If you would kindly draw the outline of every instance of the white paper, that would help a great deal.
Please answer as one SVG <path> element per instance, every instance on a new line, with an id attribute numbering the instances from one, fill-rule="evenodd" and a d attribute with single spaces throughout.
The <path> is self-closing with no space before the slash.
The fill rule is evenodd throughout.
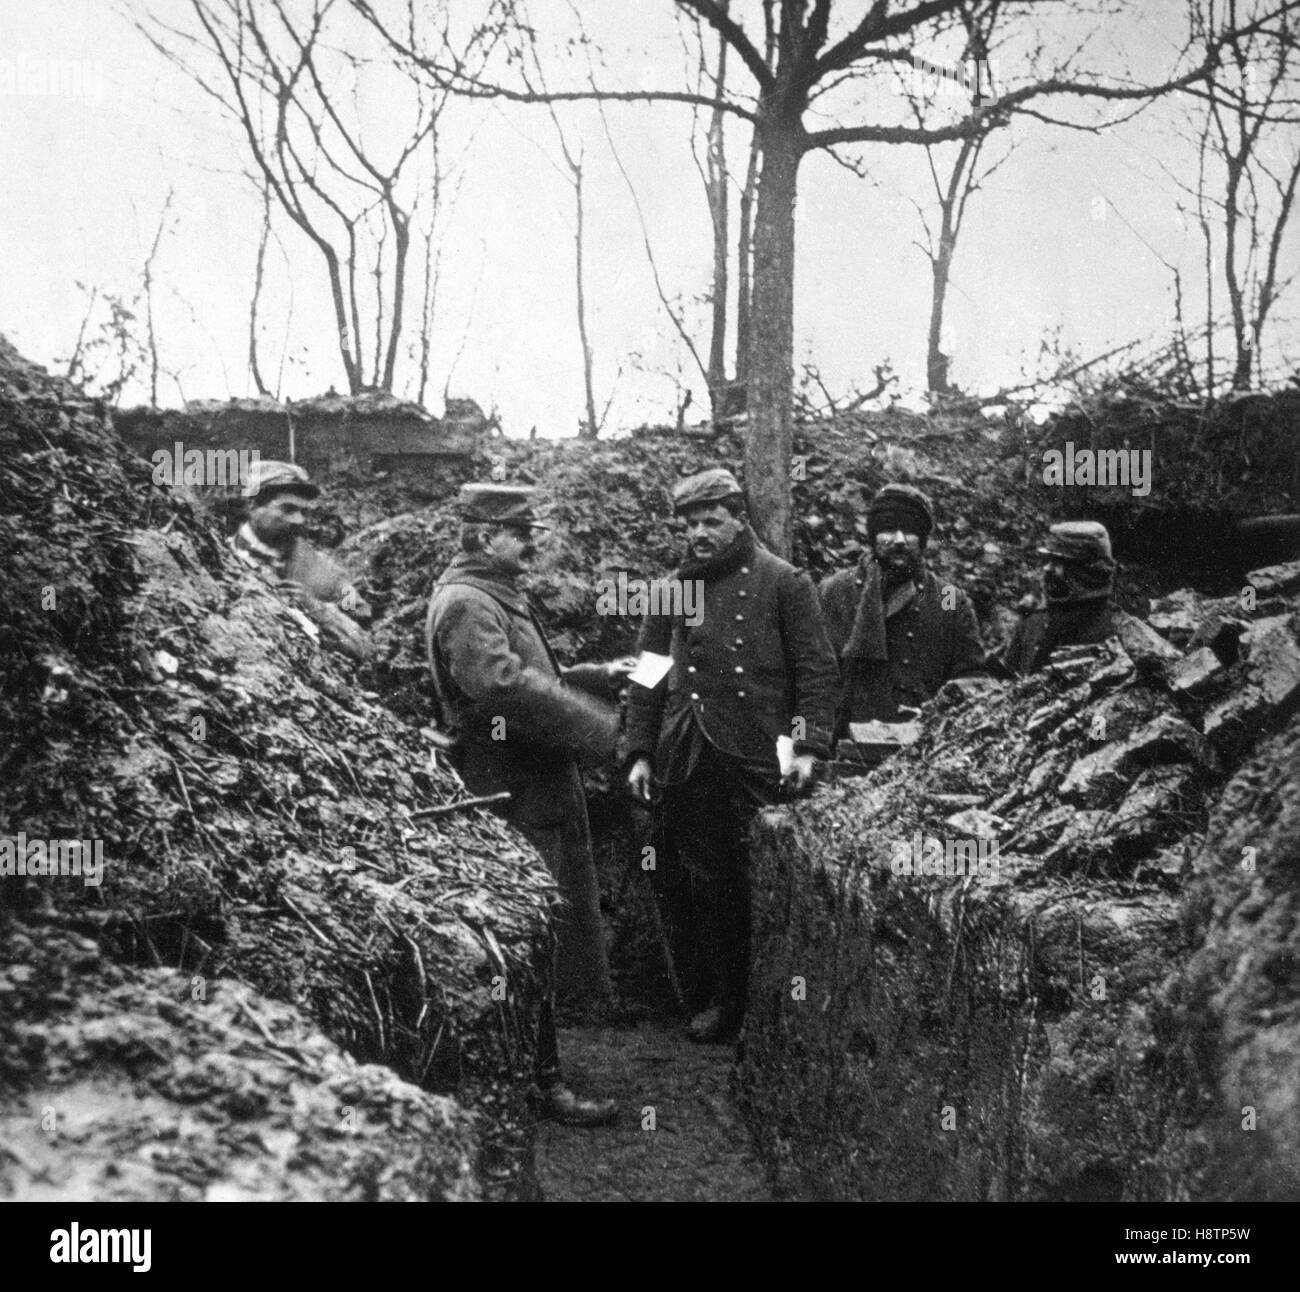
<path id="1" fill-rule="evenodd" d="M 777 737 L 776 742 L 778 765 L 782 776 L 786 775 L 794 768 L 795 754 L 795 747 L 793 739 L 788 736 L 782 735 Z"/>
<path id="2" fill-rule="evenodd" d="M 652 689 L 667 675 L 673 664 L 672 656 L 646 651 L 642 651 L 635 668 L 628 676 L 629 681 Z"/>

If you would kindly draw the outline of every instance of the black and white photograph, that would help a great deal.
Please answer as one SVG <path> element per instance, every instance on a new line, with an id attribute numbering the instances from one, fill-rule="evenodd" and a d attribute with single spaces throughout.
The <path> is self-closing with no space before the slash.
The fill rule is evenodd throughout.
<path id="1" fill-rule="evenodd" d="M 1269 1267 L 1300 1177 L 1300 0 L 0 0 L 0 1203 L 0 1223 L 37 1276 L 72 1263 L 187 1276 L 214 1213 L 163 1204 L 231 1201 L 209 1272 L 238 1276 L 254 1240 L 290 1247 L 264 1268 L 330 1274 L 330 1228 L 363 1260 L 414 1230 L 393 1209 L 289 1210 L 279 1202 L 786 1202 L 899 1204 L 866 1220 L 936 1271 L 983 1245 L 1092 1272 L 1130 1264 Z"/>

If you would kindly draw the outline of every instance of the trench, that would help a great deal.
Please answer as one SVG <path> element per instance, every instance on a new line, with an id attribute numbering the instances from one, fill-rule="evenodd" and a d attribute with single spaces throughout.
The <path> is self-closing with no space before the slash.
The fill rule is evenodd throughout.
<path id="1" fill-rule="evenodd" d="M 698 1045 L 684 1036 L 685 1015 L 677 1006 L 659 938 L 650 888 L 636 865 L 639 822 L 612 795 L 592 796 L 593 835 L 619 1008 L 606 1020 L 560 1026 L 560 1050 L 567 1079 L 579 1093 L 615 1098 L 619 1118 L 609 1127 L 583 1129 L 542 1122 L 536 1132 L 537 1181 L 546 1201 L 772 1201 L 772 1186 L 732 1094 L 737 1054 L 736 1045 Z"/>

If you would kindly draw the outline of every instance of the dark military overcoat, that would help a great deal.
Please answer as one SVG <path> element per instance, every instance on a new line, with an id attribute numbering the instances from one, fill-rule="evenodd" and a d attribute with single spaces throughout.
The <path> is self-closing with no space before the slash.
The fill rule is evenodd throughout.
<path id="1" fill-rule="evenodd" d="M 1030 673 L 1043 667 L 1053 651 L 1068 645 L 1097 644 L 1118 633 L 1123 622 L 1134 618 L 1105 598 L 1095 598 L 1068 606 L 1035 609 L 1022 616 L 1002 656 L 1004 664 L 1017 674 Z"/>
<path id="2" fill-rule="evenodd" d="M 561 669 L 522 590 L 483 557 L 461 554 L 438 581 L 430 601 L 426 625 L 426 646 L 443 727 L 459 741 L 454 761 L 468 789 L 476 795 L 508 790 L 513 797 L 500 813 L 535 844 L 550 869 L 568 906 L 559 921 L 556 975 L 561 999 L 597 1000 L 609 997 L 610 985 L 586 805 L 578 763 L 598 763 L 614 756 L 619 723 L 604 670 L 597 665 Z"/>
<path id="3" fill-rule="evenodd" d="M 653 689 L 633 684 L 628 697 L 628 757 L 647 756 L 667 783 L 682 781 L 691 771 L 677 756 L 690 747 L 692 722 L 718 751 L 778 778 L 777 736 L 796 736 L 796 752 L 827 756 L 838 683 L 835 661 L 824 631 L 814 588 L 809 577 L 756 543 L 748 530 L 732 553 L 704 579 L 701 622 L 692 626 L 683 615 L 649 615 L 642 626 L 639 648 L 672 657 L 674 663 L 665 681 Z"/>
<path id="4" fill-rule="evenodd" d="M 985 655 L 974 610 L 967 594 L 953 587 L 945 603 L 945 587 L 928 569 L 912 603 L 885 621 L 887 660 L 845 658 L 864 593 L 869 584 L 868 555 L 856 566 L 827 577 L 818 588 L 828 635 L 840 666 L 843 690 L 837 712 L 836 735 L 846 736 L 848 722 L 899 721 L 899 705 L 920 708 L 949 679 L 985 671 Z"/>

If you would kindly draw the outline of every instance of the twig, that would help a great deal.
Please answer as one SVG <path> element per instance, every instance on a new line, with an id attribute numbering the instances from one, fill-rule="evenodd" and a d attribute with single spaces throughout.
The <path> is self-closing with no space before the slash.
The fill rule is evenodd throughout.
<path id="1" fill-rule="evenodd" d="M 508 801 L 511 797 L 511 791 L 502 791 L 493 794 L 465 799 L 452 803 L 414 811 L 410 815 L 411 819 L 425 819 L 452 814 L 464 810 L 470 810 L 500 802 Z"/>
<path id="2" fill-rule="evenodd" d="M 285 905 L 304 922 L 307 926 L 325 946 L 334 949 L 334 945 L 326 936 L 286 895 L 281 898 Z"/>

